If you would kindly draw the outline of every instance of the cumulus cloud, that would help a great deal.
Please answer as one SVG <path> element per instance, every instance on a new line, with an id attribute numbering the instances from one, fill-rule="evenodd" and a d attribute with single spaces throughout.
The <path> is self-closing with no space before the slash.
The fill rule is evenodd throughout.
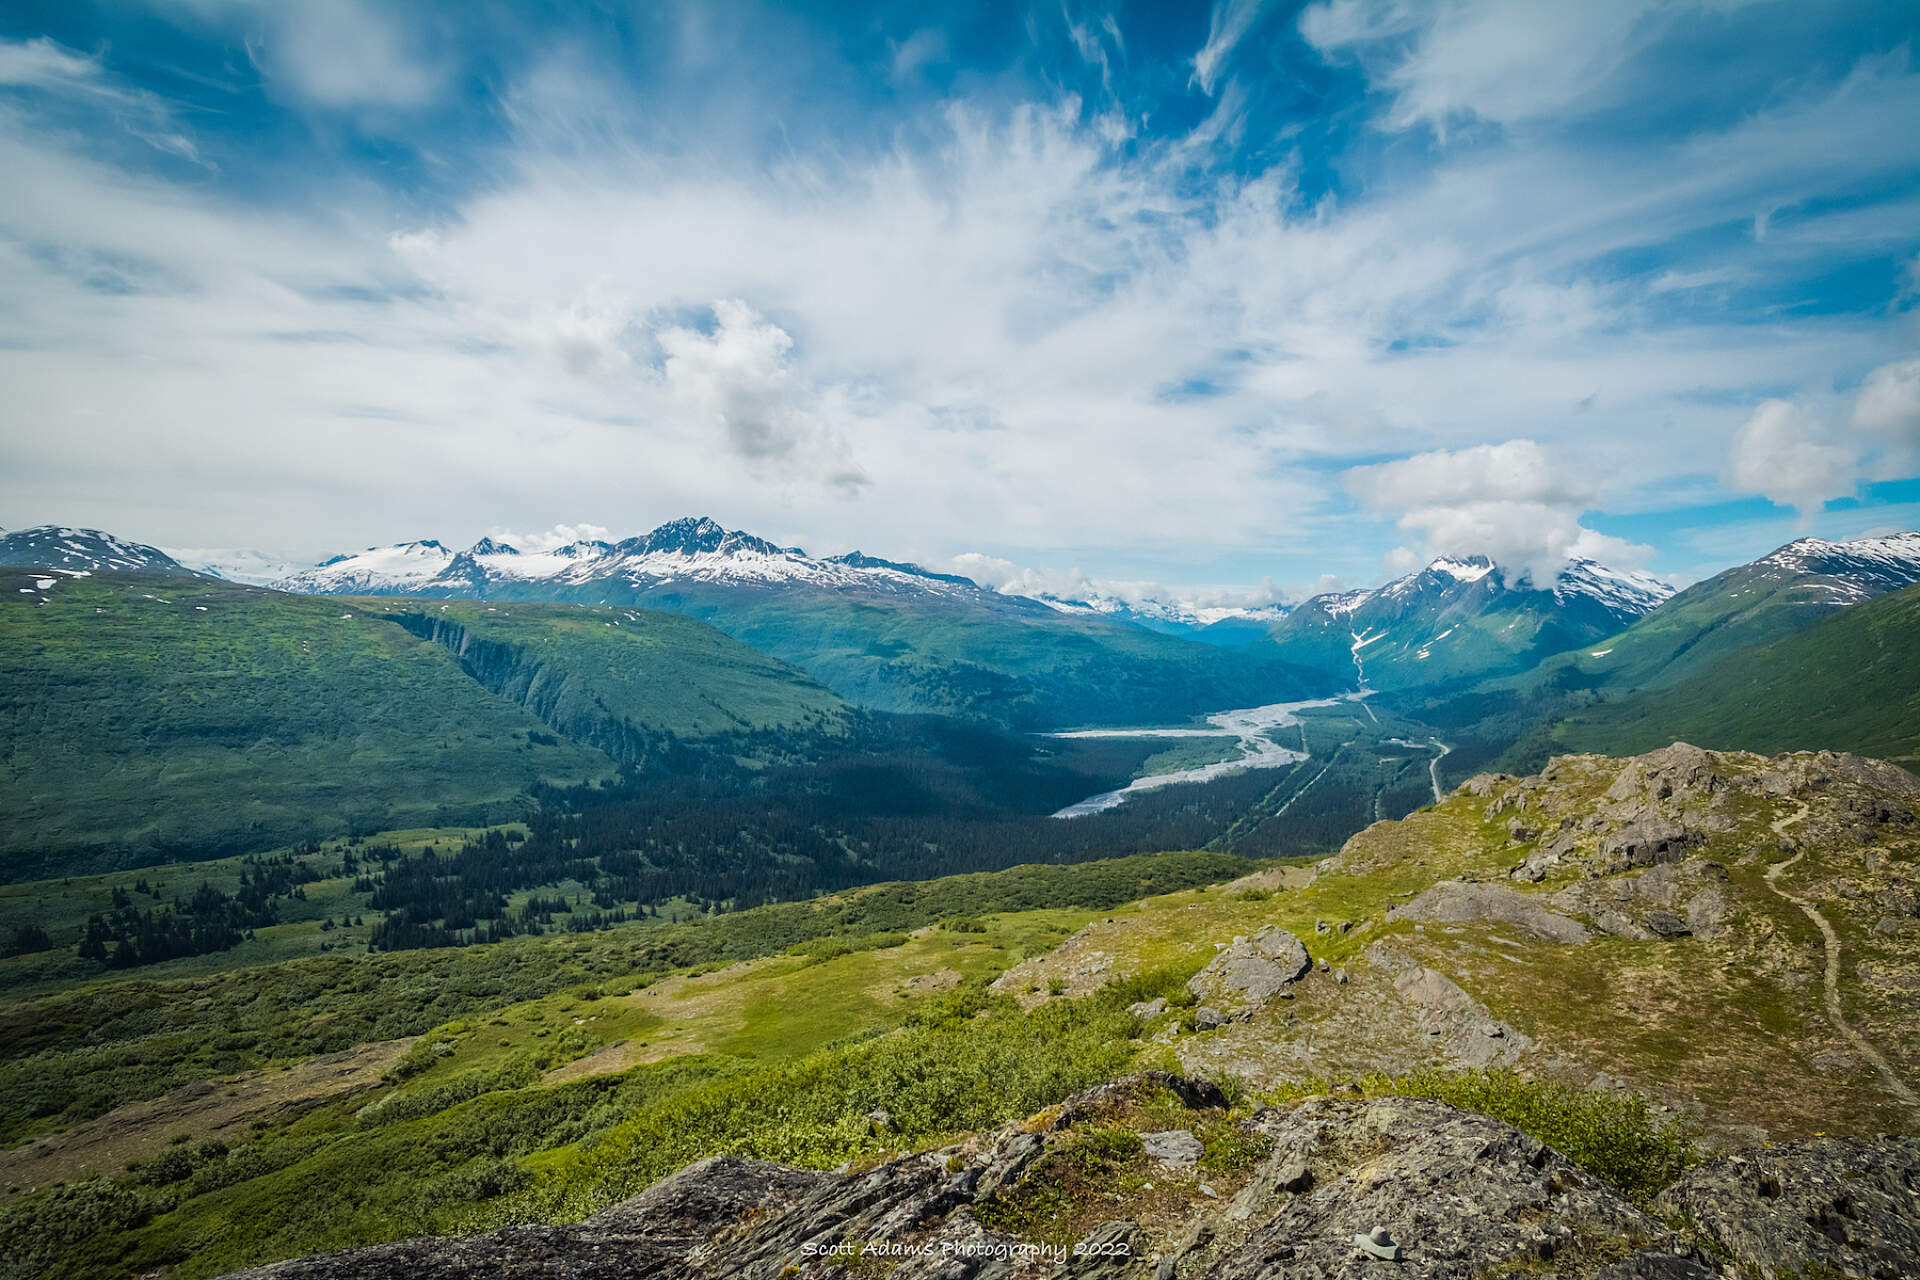
<path id="1" fill-rule="evenodd" d="M 951 557 L 946 563 L 950 571 L 969 578 L 982 585 L 1006 594 L 1034 597 L 1045 595 L 1068 600 L 1083 599 L 1094 594 L 1111 594 L 1100 590 L 1089 576 L 1077 569 L 1055 570 L 1021 566 L 1009 559 L 976 552 L 965 552 Z"/>
<path id="2" fill-rule="evenodd" d="M 728 450 L 753 465 L 791 462 L 802 453 L 811 454 L 829 486 L 851 496 L 870 482 L 825 418 L 832 396 L 821 397 L 803 384 L 791 365 L 792 336 L 739 299 L 722 299 L 713 304 L 714 327 L 710 333 L 675 325 L 658 334 L 666 388 L 675 403 L 690 413 L 717 426 Z"/>
<path id="3" fill-rule="evenodd" d="M 720 425 L 732 450 L 746 458 L 756 460 L 790 455 L 803 428 L 790 401 L 793 380 L 788 360 L 793 340 L 784 330 L 760 317 L 748 304 L 734 298 L 713 303 L 715 327 L 711 334 L 688 328 L 672 327 L 659 336 L 666 357 L 664 367 L 668 390 L 690 410 L 708 415 Z"/>
<path id="4" fill-rule="evenodd" d="M 1670 272 L 1795 288 L 1867 253 L 1912 254 L 1912 219 L 1900 217 L 1920 138 L 1876 123 L 1920 114 L 1920 76 L 1887 58 L 1846 79 L 1801 76 L 1793 94 L 1739 102 L 1679 139 L 1638 136 L 1597 151 L 1542 131 L 1468 150 L 1393 149 L 1336 201 L 1306 197 L 1292 159 L 1223 161 L 1253 111 L 1228 65 L 1270 34 L 1253 0 L 1220 0 L 1195 70 L 1218 112 L 1182 135 L 1157 118 L 1131 138 L 1077 99 L 956 75 L 953 96 L 932 101 L 922 74 L 883 142 L 794 128 L 773 159 L 757 148 L 771 119 L 753 50 L 646 97 L 580 50 L 534 49 L 503 69 L 497 140 L 452 157 L 467 131 L 419 137 L 421 188 L 346 164 L 325 199 L 266 204 L 258 185 L 166 181 L 46 122 L 36 89 L 0 112 L 0 168 L 14 180 L 0 209 L 1 501 L 22 520 L 86 521 L 181 545 L 224 546 L 265 525 L 314 550 L 589 512 L 635 527 L 694 510 L 778 539 L 908 556 L 982 545 L 1032 559 L 1161 563 L 1196 549 L 1259 574 L 1367 573 L 1391 536 L 1370 525 L 1327 528 L 1329 473 L 1360 457 L 1463 457 L 1477 441 L 1530 439 L 1554 465 L 1540 484 L 1517 454 L 1509 493 L 1439 502 L 1390 474 L 1367 504 L 1422 542 L 1523 558 L 1585 547 L 1568 457 L 1606 463 L 1650 488 L 1724 471 L 1729 399 L 1853 378 L 1904 353 L 1895 324 L 1848 324 L 1793 308 L 1676 306 Z M 285 102 L 359 110 L 446 101 L 440 67 L 414 45 L 406 9 L 384 11 L 314 54 L 400 67 L 391 90 L 278 62 L 276 8 L 199 0 L 228 35 L 258 26 L 270 91 Z M 1427 39 L 1423 12 L 1329 4 L 1323 11 L 1417 24 L 1365 48 L 1369 75 L 1400 65 L 1389 47 Z M 17 49 L 13 75 L 115 82 L 95 61 Z M 1504 119 L 1528 119 L 1518 99 L 1408 90 L 1423 119 L 1472 100 Z M 1720 232 L 1771 203 L 1800 208 L 1763 243 Z M 1106 33 L 1119 103 L 1148 56 Z M 1876 191 L 1877 224 L 1828 225 L 1862 206 L 1822 194 Z M 834 84 L 839 65 L 807 63 L 809 84 Z M 1660 260 L 1655 281 L 1620 265 Z"/>
<path id="5" fill-rule="evenodd" d="M 1342 477 L 1346 490 L 1371 509 L 1397 515 L 1397 528 L 1423 535 L 1424 553 L 1403 546 L 1388 554 L 1388 568 L 1404 574 L 1432 556 L 1486 556 L 1523 579 L 1550 582 L 1571 558 L 1587 558 L 1618 567 L 1640 564 L 1650 551 L 1582 526 L 1579 515 L 1598 498 L 1593 481 L 1570 463 L 1555 461 L 1536 441 L 1522 439 L 1452 451 L 1441 450 L 1348 470 Z"/>
<path id="6" fill-rule="evenodd" d="M 1889 448 L 1910 454 L 1920 450 L 1920 357 L 1885 365 L 1871 372 L 1861 386 L 1852 410 L 1852 423 L 1858 429 L 1876 436 Z"/>
<path id="7" fill-rule="evenodd" d="M 1832 500 L 1853 496 L 1864 481 L 1900 478 L 1920 467 L 1920 358 L 1888 363 L 1871 371 L 1858 389 L 1850 409 L 1834 399 L 1771 399 L 1761 404 L 1731 437 L 1726 472 L 1729 485 L 1796 509 L 1804 526 Z"/>
<path id="8" fill-rule="evenodd" d="M 1795 507 L 1805 525 L 1830 500 L 1852 494 L 1858 485 L 1859 459 L 1855 450 L 1834 441 L 1830 420 L 1807 406 L 1776 398 L 1762 403 L 1734 434 L 1730 445 L 1728 481 L 1739 490 L 1760 494 L 1781 505 Z"/>
<path id="9" fill-rule="evenodd" d="M 524 553 L 536 553 L 549 551 L 578 542 L 610 542 L 615 540 L 613 533 L 605 526 L 588 523 L 573 524 L 561 523 L 544 530 L 532 531 L 517 531 L 496 526 L 488 529 L 487 536 L 498 542 L 511 546 Z"/>

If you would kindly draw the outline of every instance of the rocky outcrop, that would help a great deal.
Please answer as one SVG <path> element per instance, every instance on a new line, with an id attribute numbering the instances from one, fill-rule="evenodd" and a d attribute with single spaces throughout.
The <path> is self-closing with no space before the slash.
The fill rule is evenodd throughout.
<path id="1" fill-rule="evenodd" d="M 732 1156 L 703 1159 L 620 1205 L 576 1225 L 516 1227 L 474 1237 L 408 1241 L 268 1266 L 240 1274 L 248 1280 L 501 1280 L 685 1277 L 689 1280 L 815 1278 L 884 1273 L 905 1280 L 1087 1280 L 1327 1280 L 1389 1273 L 1356 1239 L 1384 1228 L 1401 1250 L 1390 1271 L 1405 1280 L 1457 1280 L 1501 1274 L 1551 1274 L 1567 1280 L 1757 1280 L 1806 1275 L 1899 1277 L 1920 1253 L 1920 1140 L 1816 1141 L 1742 1152 L 1705 1164 L 1666 1192 L 1650 1215 L 1540 1141 L 1489 1117 L 1414 1098 L 1325 1097 L 1257 1111 L 1238 1126 L 1265 1153 L 1222 1194 L 1202 1182 L 1205 1144 L 1186 1128 L 1143 1133 L 1142 1156 L 1161 1196 L 1128 1200 L 1129 1182 L 1049 1187 L 1050 1195 L 1086 1195 L 1091 1210 L 1078 1252 L 1053 1250 L 985 1228 L 986 1206 L 1019 1196 L 1084 1125 L 1125 1123 L 1127 1101 L 1143 1090 L 1169 1090 L 1217 1132 L 1227 1099 L 1205 1083 L 1149 1073 L 1092 1089 L 1033 1121 L 857 1173 L 812 1172 Z"/>
<path id="2" fill-rule="evenodd" d="M 1493 1119 L 1425 1100 L 1394 1098 L 1363 1100 L 1320 1098 L 1291 1109 L 1261 1112 L 1250 1125 L 1273 1140 L 1275 1146 L 1253 1181 L 1228 1206 L 1208 1243 L 1155 1273 L 1167 1277 L 1254 1280 L 1376 1274 L 1353 1239 L 1383 1225 L 1402 1248 L 1397 1277 L 1450 1278 L 1550 1268 L 1563 1278 L 1589 1277 L 1633 1254 L 1697 1263 L 1705 1259 L 1670 1230 L 1541 1142 Z"/>
<path id="3" fill-rule="evenodd" d="M 1207 1007 L 1220 1011 L 1224 1017 L 1243 1016 L 1266 1005 L 1272 998 L 1292 998 L 1288 988 L 1310 970 L 1312 962 L 1304 944 L 1290 931 L 1269 925 L 1250 937 L 1238 937 L 1188 982 L 1190 992 Z"/>
<path id="4" fill-rule="evenodd" d="M 1587 942 L 1590 932 L 1576 921 L 1550 910 L 1544 899 L 1498 885 L 1464 881 L 1444 881 L 1424 891 L 1404 905 L 1387 911 L 1388 918 L 1441 923 L 1500 923 L 1523 928 L 1549 941 L 1572 944 Z"/>
<path id="5" fill-rule="evenodd" d="M 1660 1196 L 1656 1210 L 1684 1218 L 1711 1249 L 1757 1280 L 1816 1275 L 1902 1280 L 1920 1268 L 1920 1138 L 1886 1137 L 1872 1140 L 1820 1139 L 1739 1152 L 1700 1166 Z"/>

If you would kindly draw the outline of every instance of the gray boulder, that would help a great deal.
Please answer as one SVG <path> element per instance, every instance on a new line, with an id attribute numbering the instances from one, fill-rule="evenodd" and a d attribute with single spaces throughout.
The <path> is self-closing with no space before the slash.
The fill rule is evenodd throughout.
<path id="1" fill-rule="evenodd" d="M 1145 1133 L 1141 1135 L 1145 1150 L 1149 1156 L 1170 1169 L 1192 1170 L 1204 1153 L 1204 1144 L 1191 1132 L 1184 1129 Z"/>
<path id="2" fill-rule="evenodd" d="M 1602 837 L 1599 842 L 1600 870 L 1606 873 L 1680 860 L 1696 841 L 1696 837 L 1684 827 L 1649 807 L 1632 812 L 1618 829 Z"/>
<path id="3" fill-rule="evenodd" d="M 1235 1013 L 1244 1013 L 1263 1006 L 1310 970 L 1312 961 L 1303 943 L 1289 931 L 1270 925 L 1248 938 L 1238 938 L 1189 981 L 1189 989 L 1196 997 Z"/>
<path id="4" fill-rule="evenodd" d="M 1650 1215 L 1540 1141 L 1490 1117 L 1415 1098 L 1335 1096 L 1255 1112 L 1241 1127 L 1272 1145 L 1237 1191 L 1184 1201 L 1174 1215 L 1100 1221 L 1082 1241 L 1107 1246 L 1064 1261 L 1037 1258 L 1033 1246 L 984 1227 L 974 1206 L 1030 1186 L 1048 1153 L 1076 1140 L 1075 1125 L 1108 1124 L 1145 1090 L 1171 1092 L 1189 1109 L 1223 1115 L 1229 1099 L 1206 1082 L 1155 1073 L 1108 1082 L 1066 1100 L 1042 1124 L 1009 1124 L 961 1143 L 850 1174 L 814 1172 L 730 1156 L 701 1160 L 582 1224 L 507 1228 L 480 1236 L 402 1241 L 240 1272 L 248 1280 L 681 1280 L 834 1280 L 881 1272 L 897 1280 L 1011 1280 L 1015 1277 L 1109 1277 L 1113 1280 L 1469 1280 L 1489 1276 L 1553 1275 L 1563 1280 L 1777 1280 L 1792 1276 L 1905 1277 L 1920 1254 L 1920 1139 L 1818 1140 L 1742 1152 L 1704 1164 L 1663 1194 Z M 1189 1129 L 1142 1134 L 1148 1153 L 1177 1163 L 1199 1158 Z M 1391 1264 L 1360 1253 L 1354 1237 L 1384 1226 L 1402 1250 Z M 912 1256 L 861 1258 L 867 1241 L 915 1248 Z M 1109 1203 L 1105 1188 L 1090 1188 L 1088 1205 Z"/>

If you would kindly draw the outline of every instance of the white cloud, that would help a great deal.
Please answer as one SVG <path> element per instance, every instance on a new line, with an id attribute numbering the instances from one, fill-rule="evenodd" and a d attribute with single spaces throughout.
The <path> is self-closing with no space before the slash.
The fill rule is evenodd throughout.
<path id="1" fill-rule="evenodd" d="M 1476 119 L 1512 125 L 1565 114 L 1622 92 L 1623 72 L 1635 57 L 1656 43 L 1674 23 L 1696 13 L 1720 14 L 1745 0 L 1607 0 L 1603 3 L 1543 4 L 1528 0 L 1444 0 L 1436 4 L 1409 0 L 1324 0 L 1303 10 L 1298 24 L 1302 35 L 1326 56 L 1357 56 L 1377 88 L 1393 95 L 1393 104 L 1383 123 L 1396 130 L 1426 124 L 1444 136 L 1451 121 Z"/>
<path id="2" fill-rule="evenodd" d="M 1550 485 L 1525 490 L 1529 459 L 1507 452 L 1516 484 L 1489 509 L 1446 512 L 1407 485 L 1372 506 L 1421 540 L 1537 561 L 1585 548 L 1572 467 L 1619 478 L 1610 503 L 1724 471 L 1731 402 L 1854 379 L 1907 353 L 1884 317 L 1674 311 L 1674 276 L 1620 277 L 1634 251 L 1688 242 L 1684 279 L 1768 280 L 1820 260 L 1819 234 L 1849 212 L 1814 198 L 1915 170 L 1920 137 L 1871 123 L 1920 113 L 1920 81 L 1904 61 L 1881 59 L 1687 140 L 1593 152 L 1534 137 L 1428 160 L 1309 206 L 1286 164 L 1242 177 L 1204 168 L 1216 142 L 1244 122 L 1222 60 L 1208 64 L 1221 117 L 1188 137 L 1119 139 L 1077 102 L 954 101 L 912 121 L 885 150 L 786 150 L 773 162 L 635 128 L 631 91 L 558 54 L 526 71 L 504 98 L 511 138 L 430 227 L 357 188 L 278 211 L 119 167 L 25 115 L 0 113 L 0 167 L 14 180 L 0 212 L 2 503 L 20 519 L 93 523 L 180 545 L 225 546 L 266 525 L 315 552 L 428 533 L 468 541 L 493 520 L 524 526 L 594 514 L 634 529 L 696 511 L 780 540 L 936 561 L 962 547 L 1023 562 L 1076 559 L 1106 582 L 1086 548 L 1108 546 L 1155 565 L 1195 550 L 1243 557 L 1256 577 L 1285 548 L 1279 576 L 1367 572 L 1386 545 L 1372 525 L 1325 530 L 1328 470 L 1355 456 L 1462 455 L 1482 440 L 1536 441 Z M 1763 244 L 1714 234 L 1772 199 L 1800 209 Z M 1886 213 L 1879 227 L 1848 223 L 1850 242 L 1910 254 L 1912 226 Z M 1213 34 L 1247 38 L 1257 6 L 1221 4 Z"/>
<path id="3" fill-rule="evenodd" d="M 1079 569 L 1060 570 L 1022 566 L 1006 558 L 969 551 L 946 559 L 940 567 L 1005 594 L 1071 601 L 1112 600 L 1131 604 L 1177 604 L 1199 609 L 1248 609 L 1284 603 L 1294 598 L 1268 576 L 1254 587 L 1176 587 L 1149 580 L 1129 580 L 1094 577 Z"/>
<path id="4" fill-rule="evenodd" d="M 714 426 L 728 449 L 754 467 L 777 465 L 793 468 L 797 462 L 822 470 L 829 485 L 850 496 L 870 482 L 827 421 L 831 396 L 820 396 L 802 384 L 791 364 L 792 337 L 739 299 L 722 299 L 711 306 L 716 326 L 710 334 L 677 325 L 661 331 L 657 340 L 664 354 L 663 373 L 668 396 L 696 420 Z"/>
<path id="5" fill-rule="evenodd" d="M 517 531 L 500 527 L 489 528 L 486 535 L 497 542 L 509 545 L 524 553 L 537 553 L 550 551 L 578 542 L 610 542 L 616 540 L 613 534 L 607 527 L 589 523 L 571 524 L 561 523 L 544 530 L 532 531 Z"/>
<path id="6" fill-rule="evenodd" d="M 948 44 L 945 32 L 937 27 L 926 27 L 916 31 L 904 41 L 889 42 L 891 51 L 890 72 L 892 79 L 897 83 L 912 79 L 927 67 L 946 62 L 949 56 Z"/>
<path id="7" fill-rule="evenodd" d="M 114 83 L 105 75 L 99 59 L 71 51 L 44 37 L 20 41 L 0 40 L 0 88 L 39 90 L 105 111 L 127 131 L 157 149 L 197 163 L 200 158 L 198 148 L 163 100 L 149 92 Z"/>
<path id="8" fill-rule="evenodd" d="M 1827 501 L 1852 494 L 1857 488 L 1859 459 L 1855 451 L 1831 440 L 1830 423 L 1814 410 L 1786 400 L 1766 400 L 1735 433 L 1730 444 L 1728 482 L 1742 491 L 1758 493 L 1774 502 L 1798 509 L 1804 524 L 1817 514 Z"/>
<path id="9" fill-rule="evenodd" d="M 1871 372 L 1860 387 L 1850 420 L 1857 429 L 1880 437 L 1887 446 L 1911 452 L 1920 449 L 1920 357 L 1885 365 Z"/>
<path id="10" fill-rule="evenodd" d="M 306 104 L 337 110 L 371 108 L 414 108 L 432 101 L 452 70 L 447 60 L 428 54 L 426 34 L 407 29 L 404 6 L 384 6 L 357 0 L 149 0 L 164 16 L 198 18 L 236 31 L 253 61 L 279 96 Z"/>
<path id="11" fill-rule="evenodd" d="M 1920 468 L 1920 358 L 1888 363 L 1868 373 L 1857 392 L 1850 410 L 1834 398 L 1771 399 L 1761 404 L 1731 437 L 1727 466 L 1728 483 L 1741 491 L 1757 493 L 1778 504 L 1795 508 L 1804 527 L 1829 501 L 1854 495 L 1863 481 L 1903 478 Z"/>
<path id="12" fill-rule="evenodd" d="M 1193 78 L 1205 93 L 1212 96 L 1225 64 L 1235 48 L 1246 35 L 1264 6 L 1265 0 L 1214 0 L 1207 39 L 1193 59 Z"/>
<path id="13" fill-rule="evenodd" d="M 95 60 L 67 50 L 50 39 L 37 38 L 18 42 L 0 42 L 0 85 L 46 88 L 98 83 L 99 67 Z"/>
<path id="14" fill-rule="evenodd" d="M 1388 568 L 1403 574 L 1432 556 L 1484 555 L 1526 579 L 1549 582 L 1571 558 L 1583 557 L 1616 567 L 1637 566 L 1650 551 L 1582 526 L 1578 517 L 1598 496 L 1592 477 L 1578 464 L 1553 460 L 1535 441 L 1522 439 L 1452 451 L 1435 451 L 1389 462 L 1350 469 L 1341 477 L 1347 490 L 1371 509 L 1396 514 L 1399 529 L 1424 535 L 1424 554 L 1400 546 L 1388 555 Z"/>

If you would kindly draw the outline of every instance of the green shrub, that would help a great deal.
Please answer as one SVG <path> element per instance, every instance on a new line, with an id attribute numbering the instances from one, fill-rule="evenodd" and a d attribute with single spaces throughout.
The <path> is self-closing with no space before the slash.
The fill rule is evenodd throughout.
<path id="1" fill-rule="evenodd" d="M 360 1108 L 355 1114 L 355 1123 L 362 1128 L 369 1128 L 429 1116 L 486 1093 L 517 1088 L 533 1083 L 539 1073 L 535 1058 L 517 1056 L 501 1067 L 467 1071 L 435 1086 L 388 1094 Z"/>
<path id="2" fill-rule="evenodd" d="M 577 1218 L 629 1196 L 668 1172 L 705 1155 L 726 1153 L 824 1169 L 901 1146 L 925 1146 L 941 1138 L 1028 1115 L 1130 1068 L 1138 1020 L 1125 1011 L 1129 1000 L 1111 989 L 1085 999 L 1053 1001 L 1024 1013 L 1012 999 L 969 985 L 917 1008 L 887 1035 L 819 1051 L 798 1060 L 714 1079 L 640 1109 L 589 1147 L 564 1156 L 515 1212 L 527 1216 Z M 864 1116 L 882 1107 L 894 1118 L 891 1132 L 875 1135 Z"/>
<path id="3" fill-rule="evenodd" d="M 1640 1095 L 1589 1091 L 1558 1082 L 1529 1079 L 1506 1069 L 1454 1073 L 1424 1072 L 1397 1078 L 1370 1076 L 1362 1084 L 1368 1093 L 1425 1098 L 1489 1115 L 1534 1136 L 1643 1206 L 1678 1179 L 1695 1160 L 1692 1125 L 1687 1120 L 1660 1114 L 1650 1100 Z"/>
<path id="4" fill-rule="evenodd" d="M 103 1177 L 56 1188 L 49 1193 L 0 1209 L 0 1239 L 8 1243 L 0 1253 L 0 1280 L 42 1280 L 63 1263 L 72 1264 L 76 1256 L 139 1226 L 175 1205 L 172 1194 L 139 1190 Z"/>

